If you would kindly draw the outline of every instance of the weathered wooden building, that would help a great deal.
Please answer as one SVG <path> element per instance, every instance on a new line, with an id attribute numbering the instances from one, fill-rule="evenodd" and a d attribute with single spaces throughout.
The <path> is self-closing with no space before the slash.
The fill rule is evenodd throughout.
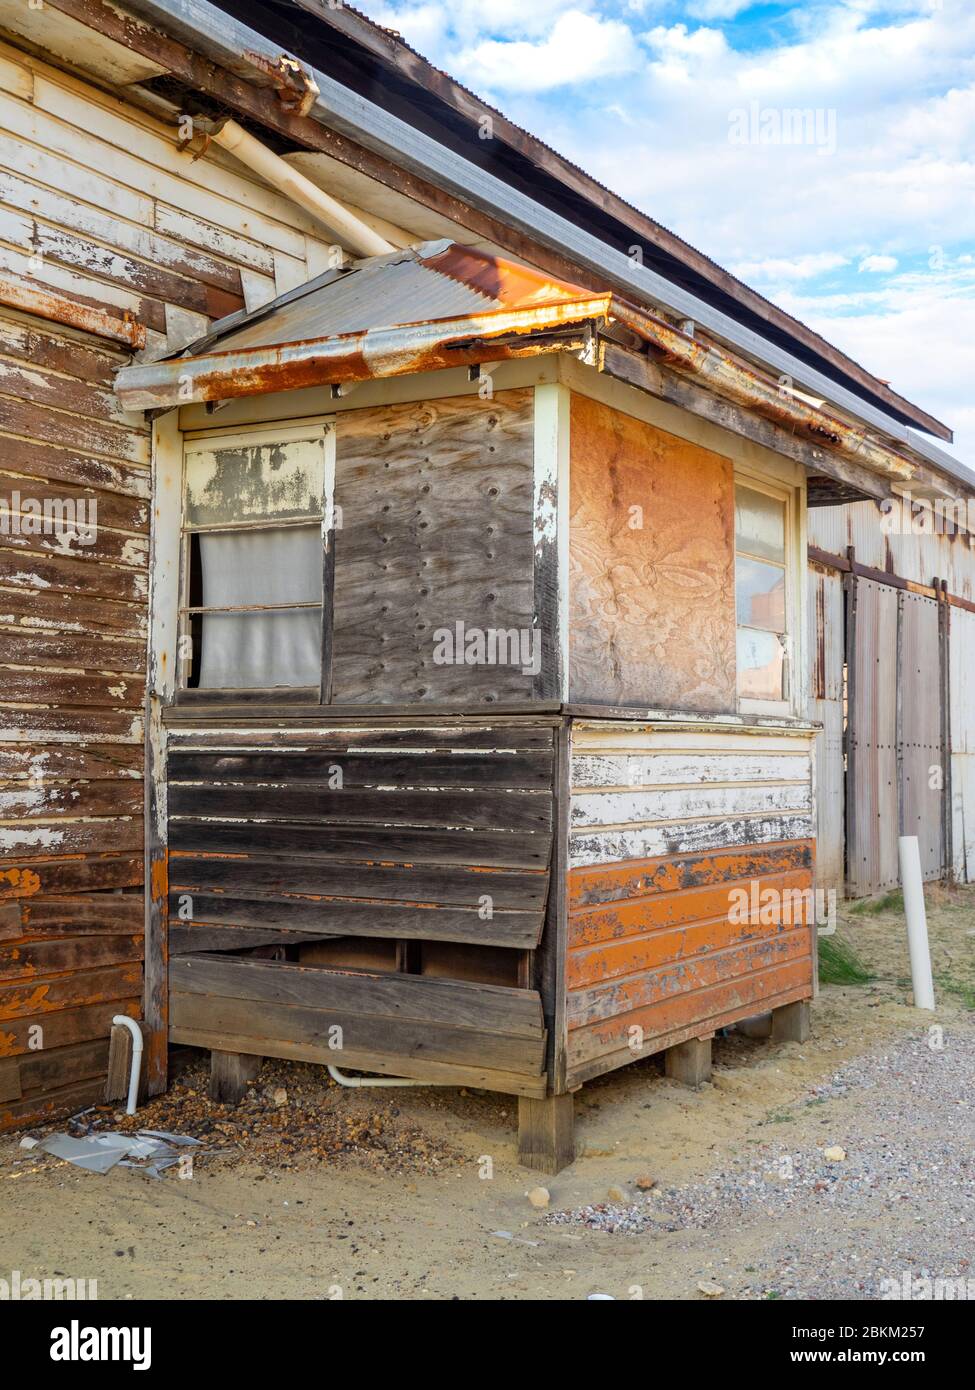
<path id="1" fill-rule="evenodd" d="M 571 1153 L 571 1092 L 600 1072 L 662 1050 L 674 1075 L 701 1074 L 715 1029 L 770 1009 L 781 1036 L 800 1035 L 815 980 L 814 884 L 869 892 L 890 882 L 890 828 L 918 827 L 930 875 L 975 873 L 975 778 L 970 776 L 965 633 L 973 611 L 968 533 L 922 544 L 884 529 L 891 497 L 975 497 L 974 478 L 932 442 L 950 432 L 813 334 L 548 150 L 354 11 L 316 4 L 219 6 L 188 0 L 48 0 L 40 13 L 0 3 L 4 128 L 12 131 L 3 191 L 10 327 L 0 348 L 10 491 L 98 500 L 96 538 L 0 534 L 9 663 L 1 667 L 6 856 L 0 874 L 0 1103 L 8 1125 L 78 1105 L 98 1089 L 111 1013 L 141 1010 L 150 1038 L 150 1087 L 163 1087 L 168 1040 L 212 1048 L 231 1087 L 250 1056 L 271 1055 L 518 1094 L 525 1161 L 558 1165 Z M 769 890 L 786 911 L 760 911 Z"/>

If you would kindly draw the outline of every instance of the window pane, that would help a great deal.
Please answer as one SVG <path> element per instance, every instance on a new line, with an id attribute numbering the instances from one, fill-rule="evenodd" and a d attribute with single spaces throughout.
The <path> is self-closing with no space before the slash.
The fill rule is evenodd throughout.
<path id="1" fill-rule="evenodd" d="M 317 687 L 320 681 L 321 665 L 321 609 L 283 610 L 256 614 L 209 613 L 202 616 L 202 647 L 199 688 L 222 689 L 292 687 Z"/>
<path id="2" fill-rule="evenodd" d="M 188 450 L 186 456 L 186 491 L 185 524 L 189 526 L 212 526 L 251 520 L 265 521 L 321 516 L 324 484 L 324 440 L 312 439 L 276 443 Z"/>
<path id="3" fill-rule="evenodd" d="M 736 486 L 736 549 L 745 551 L 752 555 L 785 563 L 785 525 L 786 507 L 783 501 L 746 487 Z"/>
<path id="4" fill-rule="evenodd" d="M 738 555 L 736 561 L 736 588 L 737 620 L 739 624 L 763 628 L 776 632 L 785 632 L 785 570 L 777 566 L 754 560 Z"/>
<path id="5" fill-rule="evenodd" d="M 739 628 L 737 635 L 737 656 L 739 695 L 744 698 L 771 700 L 786 699 L 784 652 L 780 638 L 774 634 Z"/>
<path id="6" fill-rule="evenodd" d="M 246 605 L 292 604 L 306 602 L 321 603 L 323 556 L 320 525 L 234 532 L 202 533 L 199 538 L 202 579 L 201 607 L 234 607 Z"/>
<path id="7" fill-rule="evenodd" d="M 283 608 L 252 613 L 206 613 L 200 625 L 199 687 L 204 688 L 272 688 L 280 686 L 317 686 L 320 680 L 322 607 L 305 609 Z M 200 535 L 201 603 L 204 608 L 322 603 L 322 543 L 320 525 Z"/>

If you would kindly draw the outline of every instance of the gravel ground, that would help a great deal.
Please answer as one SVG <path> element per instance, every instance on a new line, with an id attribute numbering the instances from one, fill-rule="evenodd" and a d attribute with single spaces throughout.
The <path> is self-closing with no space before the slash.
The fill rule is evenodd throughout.
<path id="1" fill-rule="evenodd" d="M 783 1126 L 782 1142 L 764 1142 L 742 1161 L 721 1169 L 706 1181 L 653 1190 L 636 1203 L 601 1203 L 550 1215 L 548 1223 L 628 1236 L 708 1229 L 716 1235 L 759 1226 L 773 1236 L 760 1266 L 735 1272 L 761 1276 L 755 1280 L 736 1281 L 735 1297 L 878 1298 L 891 1287 L 882 1281 L 904 1277 L 971 1278 L 975 1290 L 975 1124 L 975 1032 L 965 1027 L 911 1036 L 894 1047 L 875 1051 L 845 1066 L 788 1109 L 771 1117 Z"/>

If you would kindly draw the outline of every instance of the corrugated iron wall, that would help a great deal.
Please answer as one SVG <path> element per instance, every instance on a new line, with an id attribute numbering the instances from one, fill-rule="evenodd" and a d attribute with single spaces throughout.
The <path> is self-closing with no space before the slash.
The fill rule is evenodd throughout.
<path id="1" fill-rule="evenodd" d="M 129 358 L 114 344 L 21 312 L 0 314 L 0 495 L 5 523 L 0 532 L 0 1084 L 0 1129 L 84 1106 L 98 1097 L 103 1083 L 110 1018 L 119 1009 L 137 1015 L 142 991 L 143 869 L 142 709 L 145 666 L 150 435 L 144 418 L 120 412 L 112 388 L 114 371 Z M 160 348 L 203 330 L 212 316 L 267 299 L 325 268 L 328 250 L 300 211 L 237 171 L 224 154 L 194 161 L 177 146 L 177 131 L 6 44 L 0 44 L 0 277 L 31 294 L 49 291 L 77 305 L 128 315 L 147 329 L 150 344 Z M 91 540 L 64 520 L 95 522 Z"/>
<path id="2" fill-rule="evenodd" d="M 844 557 L 853 545 L 858 563 L 872 568 L 890 572 L 914 583 L 930 585 L 934 576 L 947 580 L 949 593 L 975 602 L 975 538 L 960 532 L 954 535 L 885 533 L 879 504 L 871 500 L 842 506 L 810 508 L 808 516 L 808 545 Z"/>
<path id="3" fill-rule="evenodd" d="M 818 557 L 810 566 L 810 629 L 813 646 L 812 695 L 815 716 L 825 724 L 816 757 L 823 861 L 830 860 L 837 822 L 827 809 L 845 783 L 847 889 L 854 897 L 887 890 L 899 885 L 897 834 L 918 834 L 924 878 L 935 881 L 952 870 L 962 882 L 975 878 L 975 775 L 970 754 L 975 745 L 971 644 L 975 614 L 970 610 L 975 574 L 975 548 L 968 534 L 886 534 L 878 506 L 867 502 L 809 512 L 809 540 Z M 847 688 L 842 689 L 842 662 L 836 661 L 845 610 Z"/>
<path id="4" fill-rule="evenodd" d="M 975 613 L 954 608 L 950 615 L 951 777 L 952 801 L 952 835 L 954 870 L 959 881 L 975 883 Z"/>

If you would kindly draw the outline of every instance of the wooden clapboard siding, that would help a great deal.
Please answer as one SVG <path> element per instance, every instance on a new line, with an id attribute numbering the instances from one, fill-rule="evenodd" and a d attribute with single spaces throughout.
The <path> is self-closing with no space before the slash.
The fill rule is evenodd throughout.
<path id="1" fill-rule="evenodd" d="M 204 955 L 174 956 L 170 964 L 170 1036 L 174 1041 L 251 1054 L 293 1057 L 432 1080 L 454 1080 L 522 1094 L 544 1094 L 545 1031 L 540 997 L 535 991 L 404 974 L 302 967 L 297 964 Z M 342 1046 L 334 1047 L 338 1028 Z"/>
<path id="2" fill-rule="evenodd" d="M 542 930 L 549 888 L 553 814 L 553 732 L 551 728 L 363 728 L 272 735 L 216 732 L 172 730 L 167 763 L 170 921 L 176 949 L 211 951 L 219 940 L 229 950 L 257 943 L 253 933 L 290 942 L 346 936 L 455 942 L 525 951 L 536 947 Z"/>
<path id="3" fill-rule="evenodd" d="M 781 733 L 576 722 L 572 728 L 566 971 L 567 1079 L 571 1086 L 611 1068 L 813 992 L 814 911 L 813 878 L 815 851 L 811 789 L 811 730 Z M 632 844 L 639 853 L 619 853 Z M 779 834 L 785 824 L 795 833 Z"/>
<path id="4" fill-rule="evenodd" d="M 434 661 L 438 632 L 456 628 L 533 633 L 533 396 L 529 389 L 500 392 L 491 400 L 463 397 L 341 413 L 336 426 L 336 499 L 342 526 L 336 533 L 331 697 L 336 702 L 396 703 L 447 700 L 475 703 L 531 696 L 533 675 L 520 664 L 443 664 Z"/>
<path id="5" fill-rule="evenodd" d="M 733 465 L 732 461 L 574 392 L 571 402 L 571 485 L 569 555 L 569 691 L 572 702 L 731 712 L 736 706 Z"/>
<path id="6" fill-rule="evenodd" d="M 570 818 L 570 860 L 572 867 L 813 838 L 810 733 L 733 732 L 702 729 L 679 733 L 662 726 L 591 724 L 577 721 L 573 726 L 573 784 Z M 682 761 L 686 767 L 684 785 L 674 784 Z"/>
<path id="7" fill-rule="evenodd" d="M 150 516 L 150 429 L 145 417 L 121 410 L 112 388 L 116 371 L 132 359 L 119 345 L 46 318 L 4 308 L 0 315 L 0 498 L 22 508 L 94 508 L 97 528 L 90 542 L 21 524 L 0 529 L 0 1054 L 0 1127 L 29 1122 L 94 1102 L 103 1083 L 106 1041 L 114 1011 L 140 1012 L 143 911 L 143 723 Z M 305 214 L 215 147 L 198 159 L 178 145 L 177 131 L 44 59 L 0 40 L 0 273 L 28 288 L 137 320 L 156 353 L 205 331 L 211 318 L 272 297 L 317 272 L 328 241 Z M 43 1050 L 36 1052 L 30 1029 L 43 1025 Z"/>
<path id="8" fill-rule="evenodd" d="M 243 730 L 173 728 L 167 758 L 170 915 L 170 1038 L 198 1046 L 317 1061 L 531 1095 L 544 1095 L 545 1032 L 540 995 L 534 989 L 471 981 L 464 972 L 502 970 L 502 979 L 528 983 L 527 960 L 542 935 L 548 903 L 553 832 L 554 728 L 520 724 L 484 725 Z M 292 957 L 285 963 L 216 954 L 260 947 L 284 947 Z M 363 968 L 370 941 L 382 954 L 383 973 Z M 451 960 L 432 949 L 438 943 L 455 943 Z M 336 1026 L 342 1030 L 342 1051 L 329 1046 Z"/>

